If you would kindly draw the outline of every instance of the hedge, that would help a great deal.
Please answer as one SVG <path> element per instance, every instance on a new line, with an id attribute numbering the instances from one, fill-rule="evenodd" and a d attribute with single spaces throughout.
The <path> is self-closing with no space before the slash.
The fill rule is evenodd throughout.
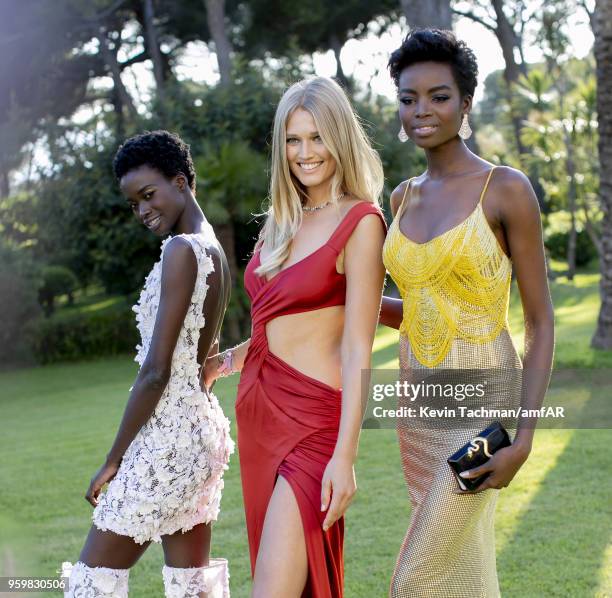
<path id="1" fill-rule="evenodd" d="M 62 361 L 72 361 L 133 352 L 139 340 L 135 322 L 135 314 L 127 303 L 122 302 L 106 310 L 89 312 L 80 311 L 57 315 L 49 318 L 41 318 L 29 324 L 26 332 L 27 342 L 36 361 L 42 365 Z"/>

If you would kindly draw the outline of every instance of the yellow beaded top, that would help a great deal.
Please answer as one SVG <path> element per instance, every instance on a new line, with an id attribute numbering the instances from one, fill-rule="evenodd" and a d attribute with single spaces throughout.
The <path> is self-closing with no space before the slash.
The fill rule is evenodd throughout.
<path id="1" fill-rule="evenodd" d="M 489 173 L 477 205 L 467 218 L 449 230 L 424 243 L 416 243 L 402 233 L 399 225 L 410 186 L 409 182 L 400 207 L 390 227 L 383 249 L 383 260 L 386 268 L 398 287 L 403 301 L 403 319 L 399 330 L 408 340 L 415 356 L 425 367 L 434 367 L 443 361 L 455 339 L 480 344 L 493 340 L 507 324 L 507 319 L 512 267 L 509 259 L 501 248 L 485 217 L 482 202 L 494 168 Z"/>

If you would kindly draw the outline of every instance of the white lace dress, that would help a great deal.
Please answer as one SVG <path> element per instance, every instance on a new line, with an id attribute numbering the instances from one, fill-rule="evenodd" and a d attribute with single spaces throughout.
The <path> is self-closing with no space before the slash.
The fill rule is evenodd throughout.
<path id="1" fill-rule="evenodd" d="M 200 389 L 197 355 L 199 335 L 206 322 L 202 310 L 208 287 L 206 278 L 214 269 L 212 260 L 205 249 L 216 240 L 209 225 L 204 233 L 179 236 L 189 242 L 197 258 L 198 272 L 192 299 L 173 354 L 170 379 L 150 419 L 141 429 L 126 452 L 116 476 L 102 495 L 93 514 L 93 522 L 97 528 L 132 537 L 138 543 L 149 541 L 161 542 L 161 535 L 187 531 L 196 525 L 217 519 L 223 485 L 222 476 L 235 446 L 229 435 L 229 423 L 213 393 L 208 396 Z M 134 307 L 141 340 L 135 360 L 142 366 L 151 342 L 160 296 L 163 253 L 172 236 L 163 241 L 161 248 L 161 257 L 147 277 L 138 302 Z"/>

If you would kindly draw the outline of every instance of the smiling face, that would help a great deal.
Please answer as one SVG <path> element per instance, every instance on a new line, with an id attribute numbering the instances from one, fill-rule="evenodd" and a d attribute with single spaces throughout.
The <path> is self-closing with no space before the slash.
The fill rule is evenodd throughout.
<path id="1" fill-rule="evenodd" d="M 121 191 L 125 196 L 136 218 L 157 236 L 163 236 L 170 233 L 179 219 L 185 207 L 185 199 L 183 192 L 187 184 L 184 175 L 178 175 L 172 179 L 168 179 L 159 171 L 146 165 L 144 165 L 127 172 L 119 182 Z"/>
<path id="2" fill-rule="evenodd" d="M 306 189 L 309 196 L 315 191 L 323 191 L 328 188 L 336 169 L 336 161 L 324 144 L 319 134 L 312 113 L 302 108 L 297 108 L 288 118 L 286 128 L 286 153 L 290 169 L 292 173 Z"/>
<path id="3" fill-rule="evenodd" d="M 402 70 L 399 80 L 399 115 L 404 129 L 408 136 L 420 147 L 427 149 L 433 148 L 457 137 L 464 113 L 469 113 L 471 106 L 471 97 L 462 97 L 449 64 L 434 62 L 420 62 L 407 67 Z"/>

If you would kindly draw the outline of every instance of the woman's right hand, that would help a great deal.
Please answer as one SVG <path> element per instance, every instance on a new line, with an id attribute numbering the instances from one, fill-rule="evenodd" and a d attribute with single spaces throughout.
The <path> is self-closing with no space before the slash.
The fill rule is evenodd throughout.
<path id="1" fill-rule="evenodd" d="M 114 478 L 119 468 L 119 463 L 109 462 L 107 461 L 95 474 L 91 481 L 88 489 L 84 498 L 95 508 L 98 504 L 99 495 L 103 486 Z"/>
<path id="2" fill-rule="evenodd" d="M 202 375 L 205 388 L 210 389 L 213 384 L 222 374 L 219 368 L 220 363 L 219 360 L 219 354 L 215 354 L 208 357 L 205 362 Z"/>

